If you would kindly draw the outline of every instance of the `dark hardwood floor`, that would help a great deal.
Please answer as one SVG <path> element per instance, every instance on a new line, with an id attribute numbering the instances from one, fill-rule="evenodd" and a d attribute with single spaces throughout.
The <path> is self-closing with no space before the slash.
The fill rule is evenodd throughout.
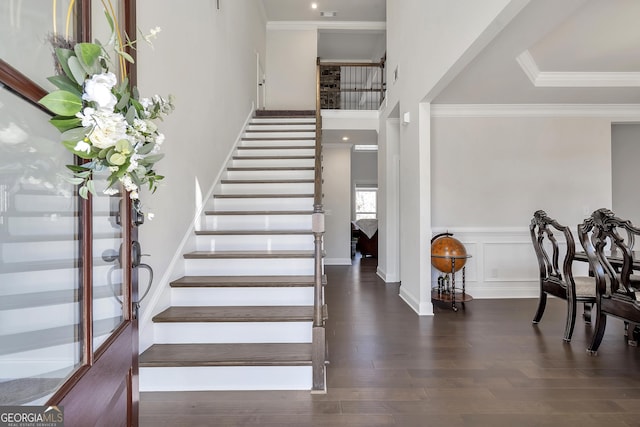
<path id="1" fill-rule="evenodd" d="M 550 298 L 543 321 L 535 327 L 531 322 L 538 301 L 533 299 L 505 300 L 474 300 L 457 313 L 437 306 L 435 316 L 419 317 L 398 297 L 398 285 L 385 285 L 375 274 L 376 259 L 366 258 L 350 266 L 327 266 L 326 298 L 329 308 L 327 328 L 330 362 L 327 372 L 328 394 L 314 396 L 308 392 L 193 392 L 141 393 L 140 426 L 289 426 L 402 426 L 519 426 L 640 426 L 640 349 L 625 344 L 622 322 L 609 318 L 606 335 L 596 357 L 588 356 L 586 349 L 593 327 L 578 319 L 572 342 L 563 343 L 565 301 Z"/>

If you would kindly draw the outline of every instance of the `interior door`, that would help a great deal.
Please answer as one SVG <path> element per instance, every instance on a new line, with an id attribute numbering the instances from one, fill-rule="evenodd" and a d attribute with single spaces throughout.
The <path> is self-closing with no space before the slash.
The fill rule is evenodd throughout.
<path id="1" fill-rule="evenodd" d="M 135 273 L 132 269 L 131 248 L 136 235 L 130 199 L 122 191 L 114 196 L 101 195 L 100 177 L 96 177 L 98 196 L 85 200 L 77 196 L 77 189 L 62 178 L 67 173 L 65 165 L 79 161 L 61 146 L 59 132 L 48 122 L 49 114 L 36 103 L 50 86 L 45 78 L 54 72 L 50 48 L 46 40 L 52 32 L 78 40 L 90 40 L 92 2 L 102 16 L 102 1 L 58 0 L 45 6 L 39 1 L 10 1 L 0 2 L 0 96 L 0 344 L 0 405 L 62 405 L 66 426 L 116 426 L 137 425 L 138 386 L 137 381 L 138 330 L 132 303 L 137 298 Z M 124 27 L 132 28 L 135 21 L 135 5 L 132 0 L 113 1 Z"/>

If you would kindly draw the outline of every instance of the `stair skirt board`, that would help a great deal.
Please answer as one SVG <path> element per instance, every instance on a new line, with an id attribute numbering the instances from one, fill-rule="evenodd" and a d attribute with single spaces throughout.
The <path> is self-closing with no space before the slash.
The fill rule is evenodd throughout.
<path id="1" fill-rule="evenodd" d="M 312 366 L 218 366 L 208 367 L 140 367 L 139 371 L 140 385 L 140 392 L 157 391 L 169 391 L 246 390 L 310 390 L 312 386 Z"/>
<path id="2" fill-rule="evenodd" d="M 154 342 L 161 344 L 217 343 L 244 343 L 248 342 L 259 343 L 310 343 L 312 339 L 312 321 L 306 322 L 190 322 L 154 323 Z"/>
<path id="3" fill-rule="evenodd" d="M 170 290 L 172 306 L 199 306 L 208 304 L 218 306 L 263 306 L 267 305 L 280 306 L 306 306 L 313 305 L 314 291 L 312 286 L 306 287 L 250 287 L 234 288 L 230 287 L 218 288 L 174 288 Z"/>

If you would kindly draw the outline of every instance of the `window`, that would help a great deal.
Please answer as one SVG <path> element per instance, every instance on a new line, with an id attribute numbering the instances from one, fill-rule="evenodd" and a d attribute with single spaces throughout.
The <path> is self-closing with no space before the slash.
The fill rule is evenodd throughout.
<path id="1" fill-rule="evenodd" d="M 355 218 L 356 220 L 368 218 L 377 218 L 377 188 L 372 186 L 356 186 L 355 197 Z"/>

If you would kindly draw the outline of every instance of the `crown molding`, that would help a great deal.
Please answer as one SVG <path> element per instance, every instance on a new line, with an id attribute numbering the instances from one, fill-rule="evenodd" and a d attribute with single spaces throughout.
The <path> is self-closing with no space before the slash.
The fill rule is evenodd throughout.
<path id="1" fill-rule="evenodd" d="M 575 72 L 541 71 L 538 66 L 535 60 L 529 51 L 525 50 L 516 59 L 521 68 L 535 87 L 640 87 L 640 72 Z"/>
<path id="2" fill-rule="evenodd" d="M 582 117 L 609 118 L 615 121 L 640 121 L 640 104 L 431 104 L 431 117 Z"/>
<path id="3" fill-rule="evenodd" d="M 382 31 L 386 30 L 386 22 L 370 21 L 269 21 L 267 24 L 267 30 L 355 30 L 362 31 L 366 30 L 371 31 Z"/>

